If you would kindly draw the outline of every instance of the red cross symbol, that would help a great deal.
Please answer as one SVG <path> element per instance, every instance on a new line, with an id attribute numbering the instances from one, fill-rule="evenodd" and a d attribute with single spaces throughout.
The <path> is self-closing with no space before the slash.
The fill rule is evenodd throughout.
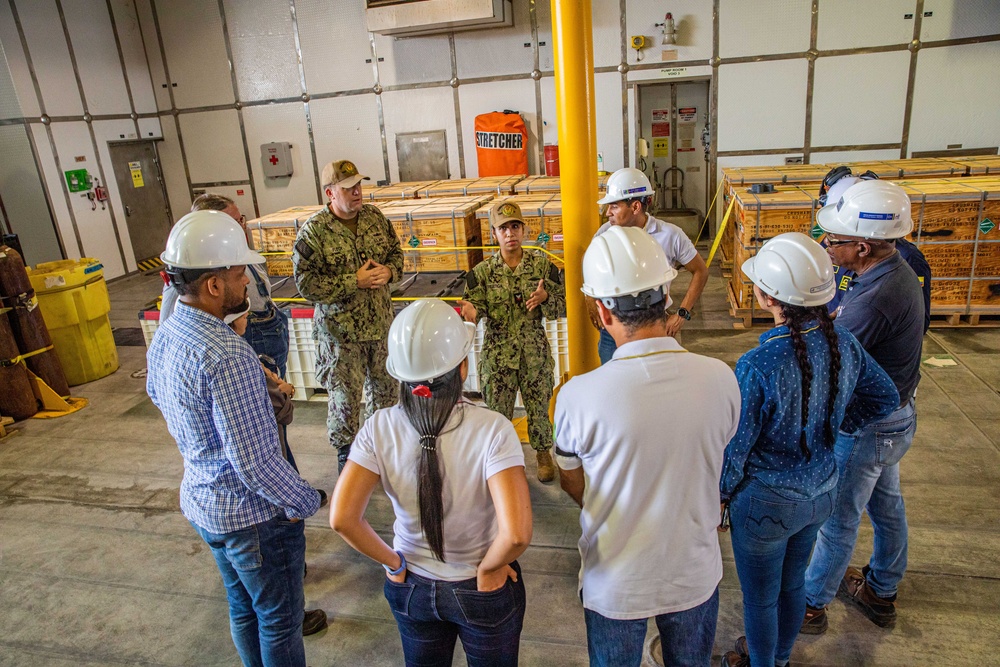
<path id="1" fill-rule="evenodd" d="M 272 155 L 269 159 L 269 160 L 272 165 L 276 165 L 278 163 L 279 159 L 274 155 Z"/>

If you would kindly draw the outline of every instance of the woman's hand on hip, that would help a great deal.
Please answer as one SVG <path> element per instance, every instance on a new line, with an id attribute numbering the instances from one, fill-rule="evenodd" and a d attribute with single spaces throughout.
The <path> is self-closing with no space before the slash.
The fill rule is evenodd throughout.
<path id="1" fill-rule="evenodd" d="M 488 592 L 497 590 L 504 586 L 508 578 L 517 581 L 517 573 L 509 564 L 495 570 L 486 571 L 480 568 L 477 573 L 477 590 L 481 592 Z"/>

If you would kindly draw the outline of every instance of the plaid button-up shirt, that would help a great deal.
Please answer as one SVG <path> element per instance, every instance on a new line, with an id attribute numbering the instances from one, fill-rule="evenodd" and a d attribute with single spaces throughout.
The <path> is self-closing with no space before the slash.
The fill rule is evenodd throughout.
<path id="1" fill-rule="evenodd" d="M 220 319 L 179 302 L 172 317 L 158 329 L 147 353 L 147 391 L 154 404 L 160 409 L 183 457 L 185 470 L 180 491 L 180 505 L 185 518 L 212 533 L 228 533 L 270 520 L 283 512 L 288 519 L 309 517 L 319 509 L 319 495 L 281 455 L 277 426 L 260 363 L 250 346 Z"/>

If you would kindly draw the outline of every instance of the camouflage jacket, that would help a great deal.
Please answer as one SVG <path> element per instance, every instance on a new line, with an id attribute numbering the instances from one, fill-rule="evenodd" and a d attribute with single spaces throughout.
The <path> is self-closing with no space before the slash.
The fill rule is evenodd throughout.
<path id="1" fill-rule="evenodd" d="M 550 349 L 541 318 L 554 319 L 565 315 L 565 289 L 558 269 L 544 254 L 525 248 L 521 261 L 514 270 L 507 266 L 499 252 L 477 265 L 468 276 L 464 298 L 476 308 L 478 318 L 487 318 L 484 342 L 484 354 L 495 357 L 498 364 L 511 368 L 518 368 L 522 352 L 534 354 L 550 354 Z M 525 304 L 542 279 L 549 298 L 538 307 L 529 312 Z"/>
<path id="2" fill-rule="evenodd" d="M 314 329 L 317 340 L 352 342 L 385 340 L 393 316 L 389 285 L 376 289 L 358 289 L 356 274 L 369 258 L 388 267 L 392 270 L 392 282 L 397 282 L 402 278 L 403 256 L 398 237 L 391 224 L 375 206 L 364 204 L 358 215 L 357 236 L 337 219 L 327 207 L 309 219 L 298 232 L 292 256 L 295 282 L 301 296 L 315 303 Z"/>

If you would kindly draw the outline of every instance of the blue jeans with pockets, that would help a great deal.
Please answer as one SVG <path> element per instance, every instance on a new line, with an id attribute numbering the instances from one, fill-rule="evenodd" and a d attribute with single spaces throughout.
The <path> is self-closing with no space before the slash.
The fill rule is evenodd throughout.
<path id="1" fill-rule="evenodd" d="M 866 510 L 874 528 L 873 552 L 869 561 L 870 571 L 866 578 L 873 592 L 880 597 L 893 599 L 906 568 L 908 545 L 908 528 L 899 477 L 899 462 L 911 446 L 916 428 L 916 413 L 912 399 L 883 420 L 867 426 L 855 434 L 839 433 L 835 446 L 839 475 L 837 500 L 832 515 L 820 529 L 815 549 L 806 574 L 807 601 L 811 607 L 824 607 L 835 597 L 854 550 L 862 513 Z"/>
<path id="2" fill-rule="evenodd" d="M 519 577 L 516 582 L 510 579 L 498 590 L 487 592 L 478 592 L 476 578 L 453 582 L 434 580 L 408 571 L 404 584 L 385 579 L 384 594 L 397 623 L 401 638 L 406 667 L 451 667 L 456 640 L 460 637 L 469 667 L 514 667 L 518 664 L 519 644 L 525 610 L 525 589 L 520 567 L 516 561 L 510 564 Z"/>
<path id="3" fill-rule="evenodd" d="M 284 379 L 287 368 L 287 360 L 289 352 L 289 342 L 288 315 L 278 307 L 272 307 L 267 311 L 258 312 L 254 311 L 249 313 L 246 331 L 244 337 L 258 355 L 266 355 L 274 361 L 274 365 L 271 369 Z"/>
<path id="4" fill-rule="evenodd" d="M 663 655 L 663 664 L 675 667 L 706 667 L 710 664 L 717 622 L 719 605 L 719 592 L 717 587 L 713 594 L 706 602 L 687 610 L 659 615 L 654 618 L 660 636 Z M 642 661 L 643 647 L 647 631 L 648 619 L 621 620 L 608 618 L 594 611 L 584 608 L 591 667 L 639 667 Z"/>
<path id="5" fill-rule="evenodd" d="M 303 575 L 305 552 L 304 522 L 292 522 L 277 517 L 266 522 L 233 532 L 221 534 L 212 533 L 194 524 L 194 528 L 210 548 L 225 584 L 229 606 L 231 635 L 244 667 L 302 667 L 306 664 L 302 630 L 304 600 Z"/>
<path id="6" fill-rule="evenodd" d="M 778 494 L 759 482 L 753 481 L 737 491 L 730 503 L 731 531 L 734 556 L 743 596 L 744 624 L 751 665 L 783 665 L 787 663 L 801 626 L 806 604 L 804 575 L 818 530 L 831 514 L 837 491 L 831 490 L 810 500 L 790 500 Z"/>

